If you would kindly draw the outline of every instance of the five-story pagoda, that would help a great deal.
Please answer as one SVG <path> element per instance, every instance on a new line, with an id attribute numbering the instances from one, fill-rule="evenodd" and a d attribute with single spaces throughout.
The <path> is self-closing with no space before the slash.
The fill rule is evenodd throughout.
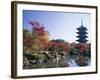
<path id="1" fill-rule="evenodd" d="M 77 27 L 78 32 L 75 32 L 79 35 L 75 37 L 79 38 L 77 39 L 79 40 L 75 40 L 78 42 L 81 43 L 85 43 L 89 40 L 85 39 L 88 38 L 86 34 L 89 34 L 85 31 L 87 31 L 87 28 L 83 26 L 83 20 L 81 20 L 81 25 L 78 29 Z"/>

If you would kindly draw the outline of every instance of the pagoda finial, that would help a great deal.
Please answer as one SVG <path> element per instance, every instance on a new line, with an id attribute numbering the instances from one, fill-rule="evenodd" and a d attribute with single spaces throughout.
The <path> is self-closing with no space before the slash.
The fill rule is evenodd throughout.
<path id="1" fill-rule="evenodd" d="M 81 19 L 81 26 L 83 26 L 83 19 Z"/>

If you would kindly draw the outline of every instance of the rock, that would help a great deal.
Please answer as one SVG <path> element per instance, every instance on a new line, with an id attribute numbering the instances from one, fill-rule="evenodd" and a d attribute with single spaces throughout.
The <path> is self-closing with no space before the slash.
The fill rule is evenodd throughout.
<path id="1" fill-rule="evenodd" d="M 26 66 L 30 64 L 29 60 L 28 60 L 25 56 L 23 60 L 23 65 Z"/>
<path id="2" fill-rule="evenodd" d="M 82 55 L 76 62 L 79 66 L 87 66 L 88 64 L 86 60 Z"/>

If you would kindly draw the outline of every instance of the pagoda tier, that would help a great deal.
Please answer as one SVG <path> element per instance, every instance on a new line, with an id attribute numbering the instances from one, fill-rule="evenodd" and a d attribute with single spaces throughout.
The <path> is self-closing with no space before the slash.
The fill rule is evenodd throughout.
<path id="1" fill-rule="evenodd" d="M 84 39 L 82 38 L 88 38 L 88 37 L 84 35 L 85 36 L 79 36 L 81 35 L 77 36 L 76 37 Z"/>
<path id="2" fill-rule="evenodd" d="M 75 32 L 78 34 L 82 33 L 85 34 L 89 34 L 86 32 Z"/>
<path id="3" fill-rule="evenodd" d="M 86 30 L 88 29 L 82 25 L 78 28 L 76 29 L 79 30 L 83 30 L 81 31 Z"/>
<path id="4" fill-rule="evenodd" d="M 83 39 L 85 40 L 82 39 L 78 39 L 80 40 L 75 40 L 81 43 L 86 43 L 88 40 Z"/>
<path id="5" fill-rule="evenodd" d="M 85 34 L 89 34 L 85 31 L 87 31 L 87 28 L 83 26 L 83 24 L 81 24 L 81 26 L 78 28 L 76 29 L 79 31 L 75 32 L 79 35 L 75 37 L 79 38 L 76 40 L 76 41 L 80 43 L 85 43 L 89 40 L 85 39 L 89 37 Z"/>

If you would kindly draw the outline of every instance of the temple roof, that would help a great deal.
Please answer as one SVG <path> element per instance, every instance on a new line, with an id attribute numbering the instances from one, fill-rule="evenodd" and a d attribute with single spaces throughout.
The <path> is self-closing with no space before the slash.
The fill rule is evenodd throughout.
<path id="1" fill-rule="evenodd" d="M 82 38 L 84 39 L 85 38 L 89 38 L 85 35 L 80 35 L 75 37 Z"/>
<path id="2" fill-rule="evenodd" d="M 84 43 L 88 41 L 89 40 L 83 39 L 85 40 L 78 39 L 80 40 L 75 40 L 81 43 Z"/>
<path id="3" fill-rule="evenodd" d="M 87 30 L 87 28 L 81 25 L 78 29 L 77 27 L 77 30 Z"/>
<path id="4" fill-rule="evenodd" d="M 82 32 L 75 32 L 78 34 L 89 34 L 85 31 L 80 31 Z"/>

